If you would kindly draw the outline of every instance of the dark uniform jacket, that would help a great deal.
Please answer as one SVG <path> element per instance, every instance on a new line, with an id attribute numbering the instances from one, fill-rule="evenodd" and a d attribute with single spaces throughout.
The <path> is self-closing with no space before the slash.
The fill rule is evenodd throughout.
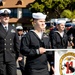
<path id="1" fill-rule="evenodd" d="M 74 25 L 71 29 L 70 27 L 70 31 L 69 29 L 67 33 L 69 42 L 71 42 L 71 40 L 74 44 L 73 48 L 75 48 L 75 27 Z M 71 38 L 71 33 L 73 38 L 72 40 Z"/>
<path id="2" fill-rule="evenodd" d="M 21 37 L 18 33 L 19 42 L 21 45 L 21 38 L 25 35 L 21 35 Z M 23 57 L 23 56 L 20 52 L 19 57 Z"/>
<path id="3" fill-rule="evenodd" d="M 21 48 L 19 48 L 20 46 L 19 42 L 18 35 L 15 28 L 13 26 L 9 25 L 8 26 L 8 31 L 6 32 L 4 28 L 0 22 L 0 61 L 4 61 L 7 62 L 15 59 L 15 53 L 16 53 L 18 57 L 19 53 L 19 49 Z"/>
<path id="4" fill-rule="evenodd" d="M 64 30 L 64 34 L 62 38 L 59 33 L 57 31 L 53 31 L 55 32 L 50 36 L 52 36 L 51 41 L 51 45 L 53 49 L 63 49 L 67 48 L 68 44 L 68 38 L 66 32 Z"/>
<path id="5" fill-rule="evenodd" d="M 42 36 L 42 39 L 38 39 L 40 38 L 36 35 L 37 34 L 32 31 L 28 31 L 30 32 L 28 33 L 22 38 L 21 45 L 21 50 L 20 50 L 22 54 L 26 56 L 27 57 L 26 61 L 25 72 L 26 75 L 48 75 L 47 68 L 47 58 L 46 53 L 42 54 L 40 54 L 37 52 L 37 48 L 38 50 L 40 46 L 41 47 L 48 49 L 50 48 L 49 37 L 45 35 Z"/>

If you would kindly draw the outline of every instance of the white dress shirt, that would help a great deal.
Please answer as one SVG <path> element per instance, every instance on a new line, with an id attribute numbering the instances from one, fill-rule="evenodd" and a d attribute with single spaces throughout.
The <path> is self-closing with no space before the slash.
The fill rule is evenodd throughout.
<path id="1" fill-rule="evenodd" d="M 8 23 L 7 25 L 3 25 L 2 23 L 2 25 L 7 32 L 8 30 Z"/>

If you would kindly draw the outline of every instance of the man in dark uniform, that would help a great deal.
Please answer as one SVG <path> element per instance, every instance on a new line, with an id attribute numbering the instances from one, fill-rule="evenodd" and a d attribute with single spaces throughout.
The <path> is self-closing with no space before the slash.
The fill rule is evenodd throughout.
<path id="1" fill-rule="evenodd" d="M 54 75 L 54 51 L 52 51 L 50 52 L 50 55 L 49 55 L 50 57 L 48 57 L 49 63 L 50 64 L 50 75 Z M 53 26 L 53 28 L 52 29 L 51 28 L 49 33 L 49 37 L 50 37 L 50 42 L 52 42 L 52 39 L 53 37 L 52 36 L 55 30 L 56 32 L 57 29 L 56 26 Z M 51 58 L 51 59 L 50 58 Z M 50 60 L 49 59 L 50 59 Z"/>
<path id="2" fill-rule="evenodd" d="M 19 53 L 19 48 L 20 50 L 19 46 L 20 47 L 19 41 L 18 34 L 15 27 L 14 27 L 10 25 L 9 25 L 8 21 L 9 23 L 9 16 L 11 12 L 9 9 L 1 9 L 0 12 L 0 21 L 1 19 L 0 28 L 0 75 L 16 75 L 16 62 L 15 58 L 16 54 L 18 58 Z"/>
<path id="3" fill-rule="evenodd" d="M 56 27 L 51 31 L 50 30 L 49 38 L 50 36 L 51 45 L 52 49 L 63 49 L 67 48 L 68 44 L 68 39 L 67 35 L 65 31 L 65 21 L 64 20 L 60 20 L 56 23 Z M 54 65 L 54 52 L 52 52 L 52 56 L 51 54 L 52 58 L 52 60 L 50 60 L 50 63 L 52 67 L 50 73 L 51 75 L 53 73 L 52 69 Z"/>
<path id="4" fill-rule="evenodd" d="M 32 14 L 33 20 L 34 30 L 31 30 L 25 35 L 24 36 L 22 39 L 21 44 L 21 50 L 20 50 L 23 55 L 26 56 L 26 60 L 25 71 L 25 75 L 49 75 L 47 61 L 47 54 L 46 49 L 49 49 L 50 47 L 49 37 L 48 36 L 43 34 L 43 30 L 45 26 L 45 21 L 46 15 L 45 15 L 42 13 L 34 13 Z"/>
<path id="5" fill-rule="evenodd" d="M 74 50 L 75 48 L 75 26 L 72 26 L 68 31 L 67 33 L 69 42 Z"/>
<path id="6" fill-rule="evenodd" d="M 22 75 L 26 75 L 24 73 L 24 66 L 25 68 L 24 63 L 24 56 L 21 54 L 19 54 L 18 60 L 20 68 Z M 16 28 L 18 32 L 19 41 L 21 44 L 21 38 L 22 38 L 24 34 L 23 35 L 24 31 L 23 33 L 23 27 L 21 26 L 17 26 Z"/>
<path id="7" fill-rule="evenodd" d="M 56 27 L 57 25 L 57 29 L 52 33 L 54 34 L 51 34 L 51 45 L 53 49 L 66 49 L 68 45 L 68 39 L 65 29 L 65 21 L 64 20 L 60 20 L 58 21 Z"/>

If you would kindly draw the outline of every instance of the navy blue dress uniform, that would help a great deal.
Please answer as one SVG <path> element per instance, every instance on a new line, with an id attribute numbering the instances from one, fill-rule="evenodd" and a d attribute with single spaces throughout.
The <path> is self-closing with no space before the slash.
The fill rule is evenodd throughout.
<path id="1" fill-rule="evenodd" d="M 71 26 L 73 27 L 69 29 L 67 33 L 68 37 L 68 39 L 71 45 L 73 42 L 74 46 L 71 47 L 75 49 L 75 26 Z M 73 38 L 73 39 L 70 38 L 74 37 Z M 71 37 L 71 35 L 72 35 L 72 36 Z"/>
<path id="2" fill-rule="evenodd" d="M 0 26 L 0 75 L 16 75 L 16 59 L 15 61 L 16 54 L 18 58 L 20 46 L 18 36 L 18 32 L 17 34 L 16 28 L 10 25 L 8 25 L 7 30 L 7 32 L 5 29 L 3 24 L 2 23 L 1 21 Z M 0 14 L 2 17 L 9 16 L 9 14 L 12 12 L 8 9 L 1 9 L 0 12 Z"/>
<path id="3" fill-rule="evenodd" d="M 63 39 L 57 31 L 56 30 L 52 36 L 52 48 L 55 49 L 63 49 L 67 48 L 68 44 L 68 38 L 65 32 L 63 37 Z"/>
<path id="4" fill-rule="evenodd" d="M 42 39 L 38 39 L 40 38 L 32 31 L 31 31 L 29 32 L 22 38 L 21 47 L 21 53 L 26 56 L 27 56 L 26 60 L 25 71 L 25 75 L 48 75 L 47 68 L 47 60 L 46 53 L 41 55 L 42 54 L 38 54 L 40 53 L 36 50 L 40 47 L 48 48 L 49 49 L 50 48 L 49 37 L 44 37 L 43 35 Z"/>
<path id="5" fill-rule="evenodd" d="M 58 28 L 54 31 L 53 30 L 53 34 L 51 34 L 51 45 L 53 49 L 63 49 L 67 48 L 68 44 L 68 39 L 67 34 L 65 28 L 62 32 L 62 36 L 63 35 L 62 37 L 58 29 Z M 64 24 L 65 24 L 65 21 L 61 20 L 60 19 L 57 23 L 57 25 Z"/>
<path id="6" fill-rule="evenodd" d="M 50 36 L 51 45 L 52 49 L 63 49 L 67 48 L 68 42 L 68 38 L 65 30 L 61 32 L 63 33 L 61 34 L 64 36 L 61 36 L 59 31 L 56 25 L 56 28 L 51 31 L 50 30 L 49 38 Z M 52 67 L 53 65 L 54 67 L 54 50 L 51 55 L 52 59 L 50 60 L 49 61 Z M 66 21 L 58 20 L 57 25 L 64 24 L 66 23 L 64 22 Z M 53 73 L 52 68 L 50 71 L 50 75 L 54 74 Z M 50 59 L 49 57 L 48 59 Z"/>
<path id="7" fill-rule="evenodd" d="M 25 75 L 49 75 L 47 63 L 47 52 L 42 54 L 41 55 L 38 49 L 41 47 L 48 49 L 50 48 L 50 46 L 49 37 L 47 35 L 43 34 L 42 35 L 42 36 L 41 40 L 38 36 L 34 31 L 35 30 L 30 30 L 29 32 L 22 37 L 21 44 L 21 48 L 20 52 L 25 56 L 26 56 L 26 60 L 25 71 Z M 38 15 L 36 12 L 35 16 L 34 15 L 32 16 L 36 17 L 36 19 L 40 19 L 40 16 L 42 15 Z M 44 18 L 43 14 L 42 17 L 43 18 Z"/>
<path id="8" fill-rule="evenodd" d="M 20 69 L 22 73 L 22 75 L 24 75 L 24 67 L 25 69 L 24 62 L 24 56 L 21 54 L 19 54 L 19 57 L 22 57 L 22 60 L 18 61 L 19 63 Z M 17 26 L 16 28 L 18 32 L 19 41 L 21 44 L 21 38 L 22 38 L 24 34 L 22 33 L 23 31 L 23 27 L 21 26 Z M 20 32 L 21 30 L 21 34 Z"/>

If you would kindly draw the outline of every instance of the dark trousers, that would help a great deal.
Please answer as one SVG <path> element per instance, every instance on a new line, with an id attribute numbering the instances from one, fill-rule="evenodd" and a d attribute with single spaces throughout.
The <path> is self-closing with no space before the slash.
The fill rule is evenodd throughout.
<path id="1" fill-rule="evenodd" d="M 16 69 L 16 62 L 15 61 L 12 61 L 8 62 L 0 62 L 0 75 L 16 75 L 17 74 Z"/>
<path id="2" fill-rule="evenodd" d="M 20 63 L 19 64 L 22 75 L 24 75 L 24 68 L 25 70 L 24 61 L 24 56 L 22 56 L 22 60 L 18 62 Z"/>

